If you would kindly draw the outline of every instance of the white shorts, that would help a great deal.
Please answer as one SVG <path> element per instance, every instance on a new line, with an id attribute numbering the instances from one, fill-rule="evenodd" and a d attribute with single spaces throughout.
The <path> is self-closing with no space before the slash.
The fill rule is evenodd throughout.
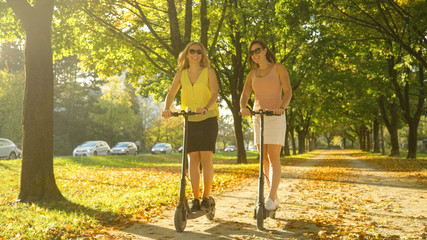
<path id="1" fill-rule="evenodd" d="M 284 146 L 285 137 L 286 131 L 286 117 L 284 113 L 280 116 L 264 116 L 264 144 L 274 144 Z M 260 126 L 261 120 L 260 116 L 253 116 L 254 136 L 254 140 L 257 145 L 261 144 L 260 143 Z"/>

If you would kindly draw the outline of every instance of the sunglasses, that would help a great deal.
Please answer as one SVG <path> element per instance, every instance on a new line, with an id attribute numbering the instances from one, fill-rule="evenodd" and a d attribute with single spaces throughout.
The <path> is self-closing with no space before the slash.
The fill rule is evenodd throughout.
<path id="1" fill-rule="evenodd" d="M 195 54 L 196 53 L 200 55 L 202 54 L 202 50 L 200 50 L 190 49 L 189 52 L 191 54 Z"/>
<path id="2" fill-rule="evenodd" d="M 254 50 L 250 50 L 249 53 L 251 56 L 255 54 L 257 54 L 262 53 L 260 52 L 264 49 L 260 47 L 261 48 L 257 48 Z"/>

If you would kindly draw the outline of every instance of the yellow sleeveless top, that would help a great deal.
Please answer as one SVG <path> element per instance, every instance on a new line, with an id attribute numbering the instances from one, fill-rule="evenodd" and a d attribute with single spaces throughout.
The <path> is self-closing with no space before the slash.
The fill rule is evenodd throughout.
<path id="1" fill-rule="evenodd" d="M 204 68 L 196 81 L 193 86 L 188 76 L 188 70 L 186 69 L 182 70 L 181 77 L 182 90 L 181 93 L 181 105 L 182 110 L 186 110 L 187 108 L 193 112 L 195 112 L 197 108 L 204 108 L 208 103 L 211 97 L 211 93 L 208 78 L 208 68 Z M 190 115 L 188 119 L 194 122 L 202 121 L 208 118 L 215 117 L 219 118 L 219 111 L 217 103 L 212 107 L 206 114 L 197 116 L 195 115 Z"/>

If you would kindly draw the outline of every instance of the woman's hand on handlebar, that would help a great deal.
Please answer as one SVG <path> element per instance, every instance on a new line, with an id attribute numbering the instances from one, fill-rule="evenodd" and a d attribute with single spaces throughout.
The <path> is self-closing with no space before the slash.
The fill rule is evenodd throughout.
<path id="1" fill-rule="evenodd" d="M 242 116 L 251 116 L 251 113 L 249 109 L 245 107 L 246 108 L 241 108 L 241 112 Z"/>
<path id="2" fill-rule="evenodd" d="M 171 117 L 171 111 L 169 110 L 162 110 L 162 115 L 164 118 L 168 118 Z"/>
<path id="3" fill-rule="evenodd" d="M 285 110 L 282 108 L 278 108 L 274 109 L 268 109 L 273 112 L 274 115 L 279 115 L 279 116 L 283 115 L 283 114 Z"/>
<path id="4" fill-rule="evenodd" d="M 207 113 L 207 112 L 206 108 L 197 108 L 196 111 L 196 115 L 203 115 Z"/>

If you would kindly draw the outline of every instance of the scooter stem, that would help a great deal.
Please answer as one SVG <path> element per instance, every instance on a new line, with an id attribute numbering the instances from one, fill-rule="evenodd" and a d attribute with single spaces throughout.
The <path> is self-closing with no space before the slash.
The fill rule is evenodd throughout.
<path id="1" fill-rule="evenodd" d="M 184 125 L 183 144 L 182 163 L 180 187 L 179 202 L 178 206 L 179 205 L 183 204 L 185 200 L 186 179 L 185 177 L 186 176 L 187 164 L 188 164 L 187 157 L 187 146 L 188 130 L 187 132 L 188 124 L 188 115 L 186 114 L 184 114 Z"/>
<path id="2" fill-rule="evenodd" d="M 264 163 L 263 165 L 264 159 L 264 133 L 263 135 L 264 127 L 264 115 L 262 114 L 260 114 L 260 166 L 258 191 L 259 195 L 259 200 L 257 201 L 264 203 Z"/>

